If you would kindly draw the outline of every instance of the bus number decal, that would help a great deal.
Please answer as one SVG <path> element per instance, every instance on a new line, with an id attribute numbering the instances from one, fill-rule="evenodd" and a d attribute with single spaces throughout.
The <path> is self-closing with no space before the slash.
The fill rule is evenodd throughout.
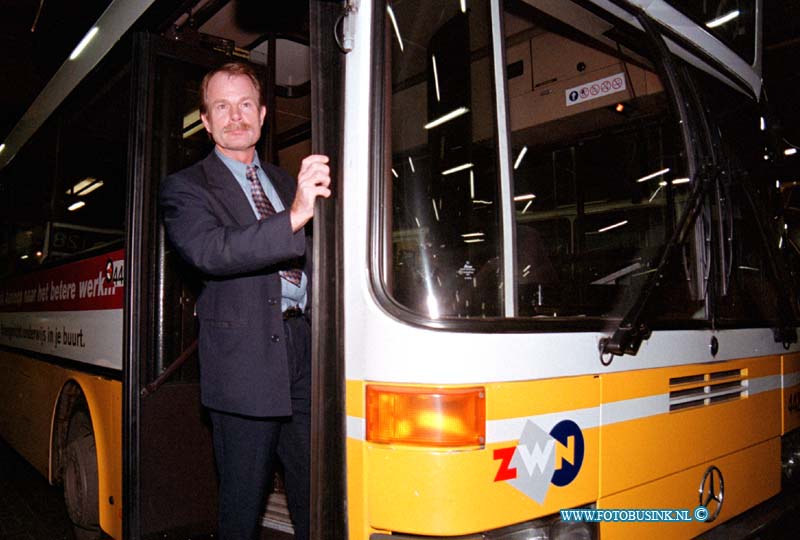
<path id="1" fill-rule="evenodd" d="M 123 260 L 114 260 L 110 258 L 106 260 L 105 273 L 105 280 L 106 286 L 121 286 L 124 282 L 124 264 Z"/>
<path id="2" fill-rule="evenodd" d="M 555 425 L 549 434 L 533 422 L 527 420 L 517 446 L 498 448 L 493 452 L 493 458 L 500 461 L 494 481 L 505 481 L 532 499 L 542 505 L 551 484 L 561 487 L 568 485 L 576 478 L 582 466 L 584 455 L 584 438 L 579 426 L 571 420 L 564 420 Z"/>

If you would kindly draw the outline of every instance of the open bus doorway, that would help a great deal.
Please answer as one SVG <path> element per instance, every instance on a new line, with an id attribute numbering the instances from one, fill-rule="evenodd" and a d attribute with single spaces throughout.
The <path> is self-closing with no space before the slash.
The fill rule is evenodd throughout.
<path id="1" fill-rule="evenodd" d="M 127 309 L 125 360 L 126 366 L 124 436 L 126 538 L 207 538 L 216 528 L 217 487 L 209 417 L 200 402 L 198 365 L 196 349 L 197 323 L 193 307 L 202 287 L 202 276 L 181 260 L 166 238 L 157 205 L 158 184 L 168 175 L 200 160 L 214 147 L 200 120 L 198 105 L 200 80 L 208 70 L 231 61 L 251 62 L 261 77 L 268 114 L 258 148 L 261 159 L 278 165 L 296 176 L 302 157 L 311 153 L 311 92 L 309 6 L 307 2 L 254 7 L 244 2 L 227 2 L 209 15 L 200 6 L 192 17 L 180 17 L 163 36 L 139 35 L 135 43 L 132 177 L 128 259 L 129 295 Z M 269 538 L 285 538 L 293 532 L 279 473 L 263 517 L 263 526 L 279 531 Z"/>

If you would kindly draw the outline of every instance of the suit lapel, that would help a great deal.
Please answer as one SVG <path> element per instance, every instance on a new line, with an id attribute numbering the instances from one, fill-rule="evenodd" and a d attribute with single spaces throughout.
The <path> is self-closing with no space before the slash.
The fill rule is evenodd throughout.
<path id="1" fill-rule="evenodd" d="M 240 225 L 247 225 L 256 221 L 256 217 L 241 187 L 231 172 L 212 150 L 211 154 L 201 163 L 210 189 L 221 203 Z"/>

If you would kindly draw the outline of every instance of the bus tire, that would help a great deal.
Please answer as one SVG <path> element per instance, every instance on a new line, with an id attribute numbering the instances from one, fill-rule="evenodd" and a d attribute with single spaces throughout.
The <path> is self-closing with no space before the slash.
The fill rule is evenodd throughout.
<path id="1" fill-rule="evenodd" d="M 96 540 L 100 538 L 99 519 L 99 498 L 98 475 L 95 440 L 89 416 L 85 411 L 77 411 L 70 420 L 65 457 L 64 480 L 64 496 L 69 516 L 73 524 L 73 531 L 76 540 Z"/>

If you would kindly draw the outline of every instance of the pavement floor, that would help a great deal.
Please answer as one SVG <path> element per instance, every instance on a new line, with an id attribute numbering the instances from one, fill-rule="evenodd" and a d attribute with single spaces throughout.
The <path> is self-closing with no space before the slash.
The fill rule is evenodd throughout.
<path id="1" fill-rule="evenodd" d="M 50 485 L 45 478 L 0 438 L 0 540 L 74 540 L 61 489 Z M 761 504 L 751 511 L 716 528 L 702 537 L 706 540 L 740 539 L 753 540 L 795 540 L 800 537 L 800 485 L 785 486 L 781 494 Z M 292 535 L 264 528 L 261 540 L 292 540 Z M 213 536 L 209 536 L 207 540 L 213 540 Z"/>
<path id="2" fill-rule="evenodd" d="M 29 464 L 0 439 L 0 540 L 73 540 L 72 530 L 63 500 L 62 489 L 52 486 Z"/>
<path id="3" fill-rule="evenodd" d="M 74 540 L 71 525 L 63 499 L 63 493 L 60 487 L 51 486 L 43 476 L 0 438 L 0 540 Z M 261 540 L 292 540 L 293 536 L 282 532 L 264 528 L 262 534 Z M 208 536 L 209 540 L 213 540 L 213 536 Z"/>

